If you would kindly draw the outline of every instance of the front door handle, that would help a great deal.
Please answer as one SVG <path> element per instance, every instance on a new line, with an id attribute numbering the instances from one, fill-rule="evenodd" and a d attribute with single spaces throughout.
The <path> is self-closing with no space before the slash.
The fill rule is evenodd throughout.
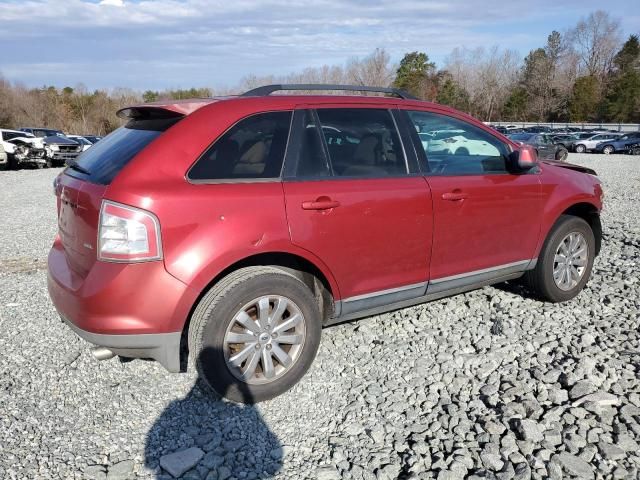
<path id="1" fill-rule="evenodd" d="M 319 198 L 314 201 L 304 201 L 302 204 L 302 209 L 307 210 L 329 210 L 340 206 L 340 202 L 329 199 L 325 197 L 326 198 Z"/>
<path id="2" fill-rule="evenodd" d="M 442 198 L 443 200 L 454 201 L 459 201 L 468 198 L 468 194 L 460 191 L 459 190 L 455 190 L 455 191 L 442 194 Z"/>

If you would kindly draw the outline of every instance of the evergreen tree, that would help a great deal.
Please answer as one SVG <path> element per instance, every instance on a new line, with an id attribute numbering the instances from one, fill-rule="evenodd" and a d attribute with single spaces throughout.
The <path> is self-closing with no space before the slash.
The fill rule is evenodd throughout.
<path id="1" fill-rule="evenodd" d="M 570 120 L 574 122 L 592 121 L 596 120 L 600 85 L 597 77 L 592 74 L 587 76 L 579 77 L 576 81 L 572 90 L 572 94 L 570 99 L 569 110 Z"/>
<path id="2" fill-rule="evenodd" d="M 429 58 L 426 53 L 414 51 L 406 54 L 401 61 L 396 73 L 396 78 L 394 82 L 394 86 L 402 89 L 420 98 L 424 98 L 426 83 L 428 76 L 434 72 L 436 67 L 434 62 L 429 62 Z"/>
<path id="3" fill-rule="evenodd" d="M 640 122 L 640 43 L 637 35 L 631 35 L 614 58 L 614 71 L 611 76 L 607 93 L 604 103 L 604 110 L 606 118 L 611 121 L 620 122 Z"/>

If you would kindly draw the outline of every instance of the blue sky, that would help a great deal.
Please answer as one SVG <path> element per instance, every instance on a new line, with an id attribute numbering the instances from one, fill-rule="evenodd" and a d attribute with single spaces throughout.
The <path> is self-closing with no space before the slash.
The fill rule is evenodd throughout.
<path id="1" fill-rule="evenodd" d="M 378 47 L 386 48 L 395 63 L 408 51 L 423 50 L 440 66 L 454 47 L 498 46 L 518 50 L 523 57 L 531 49 L 543 45 L 551 30 L 563 31 L 591 12 L 604 7 L 615 18 L 619 19 L 625 36 L 640 32 L 640 10 L 630 7 L 631 0 L 583 1 L 459 0 L 453 1 L 387 0 L 262 0 L 0 0 L 0 43 L 2 50 L 0 72 L 5 78 L 32 86 L 51 85 L 74 86 L 82 82 L 90 88 L 128 87 L 141 90 L 201 86 L 217 87 L 234 86 L 245 75 L 283 75 L 311 66 L 343 64 L 350 58 L 365 56 Z"/>

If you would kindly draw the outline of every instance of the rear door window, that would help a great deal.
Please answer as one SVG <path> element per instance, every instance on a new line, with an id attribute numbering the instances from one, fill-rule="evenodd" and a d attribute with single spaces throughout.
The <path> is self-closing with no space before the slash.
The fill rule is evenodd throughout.
<path id="1" fill-rule="evenodd" d="M 391 113 L 385 109 L 338 109 L 329 108 L 317 110 L 321 129 L 328 151 L 333 175 L 348 177 L 380 177 L 404 175 L 408 173 L 403 147 Z"/>
<path id="2" fill-rule="evenodd" d="M 76 169 L 67 168 L 66 173 L 72 176 L 84 179 L 94 183 L 108 185 L 123 168 L 139 153 L 148 145 L 182 117 L 176 118 L 130 121 L 124 126 L 111 133 L 79 156 L 76 162 L 80 168 Z M 82 173 L 81 169 L 90 173 Z"/>
<path id="3" fill-rule="evenodd" d="M 209 148 L 193 166 L 188 173 L 188 179 L 198 181 L 207 181 L 245 179 L 271 179 L 280 177 L 283 161 L 288 140 L 292 111 L 279 111 L 255 114 L 238 122 L 232 127 Z"/>

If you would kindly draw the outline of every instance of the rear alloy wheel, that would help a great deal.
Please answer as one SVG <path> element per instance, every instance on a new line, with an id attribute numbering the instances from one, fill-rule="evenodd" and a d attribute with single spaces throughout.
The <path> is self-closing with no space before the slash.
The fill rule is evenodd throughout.
<path id="1" fill-rule="evenodd" d="M 575 147 L 575 151 L 578 153 L 584 153 L 586 149 L 586 147 L 584 145 L 580 144 Z"/>
<path id="2" fill-rule="evenodd" d="M 272 398 L 285 392 L 301 379 L 311 364 L 318 349 L 321 333 L 321 316 L 315 297 L 309 288 L 294 275 L 274 267 L 248 267 L 236 271 L 219 281 L 202 299 L 193 313 L 189 330 L 189 350 L 203 382 L 220 395 L 237 402 L 254 403 Z"/>
<path id="3" fill-rule="evenodd" d="M 278 295 L 265 296 L 251 300 L 238 311 L 229 324 L 225 333 L 223 350 L 227 367 L 236 378 L 251 385 L 258 385 L 278 381 L 298 359 L 304 345 L 306 329 L 305 319 L 299 307 L 289 298 Z"/>
<path id="4" fill-rule="evenodd" d="M 613 146 L 609 145 L 608 145 L 603 148 L 603 153 L 607 155 L 612 154 L 613 154 L 615 150 Z"/>
<path id="5" fill-rule="evenodd" d="M 595 239 L 592 229 L 586 221 L 578 217 L 563 214 L 556 223 L 549 234 L 543 246 L 535 268 L 527 272 L 524 278 L 526 283 L 541 299 L 553 302 L 562 302 L 572 299 L 583 289 L 589 278 L 592 269 L 595 253 Z"/>

